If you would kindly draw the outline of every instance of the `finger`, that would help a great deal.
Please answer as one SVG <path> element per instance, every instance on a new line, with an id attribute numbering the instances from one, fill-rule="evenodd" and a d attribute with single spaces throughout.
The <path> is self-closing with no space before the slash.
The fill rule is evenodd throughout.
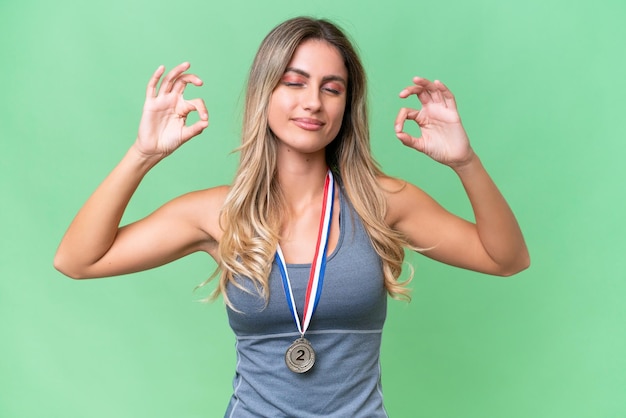
<path id="1" fill-rule="evenodd" d="M 195 111 L 199 112 L 200 120 L 188 126 L 184 125 L 181 130 L 181 138 L 184 142 L 188 140 L 202 132 L 208 125 L 208 112 L 206 111 L 206 107 L 202 99 L 193 99 L 184 102 L 181 107 L 177 112 L 179 116 L 185 120 L 191 112 Z"/>
<path id="2" fill-rule="evenodd" d="M 394 130 L 398 133 L 403 131 L 404 122 L 407 120 L 412 120 L 417 122 L 417 118 L 420 111 L 416 109 L 408 108 L 401 108 L 396 117 L 394 125 Z"/>
<path id="3" fill-rule="evenodd" d="M 199 116 L 200 120 L 207 121 L 209 120 L 209 116 L 208 111 L 205 104 L 203 100 L 199 98 L 195 98 L 197 99 L 192 99 L 187 101 L 193 108 L 191 109 L 197 111 Z"/>
<path id="4" fill-rule="evenodd" d="M 396 137 L 406 146 L 411 146 L 415 138 L 408 134 L 403 132 L 396 132 Z"/>
<path id="5" fill-rule="evenodd" d="M 427 88 L 427 89 L 433 84 L 429 79 L 417 76 L 414 76 L 412 82 L 413 80 L 414 85 L 424 87 L 422 88 Z"/>
<path id="6" fill-rule="evenodd" d="M 181 134 L 183 141 L 186 141 L 200 134 L 203 130 L 207 128 L 209 124 L 208 120 L 199 120 L 193 124 L 189 126 L 183 126 Z"/>
<path id="7" fill-rule="evenodd" d="M 417 137 L 417 138 L 405 133 L 398 133 L 396 135 L 401 142 L 406 146 L 414 149 L 420 152 L 424 152 L 424 142 L 423 137 Z"/>
<path id="8" fill-rule="evenodd" d="M 189 69 L 190 65 L 188 62 L 183 62 L 169 71 L 163 80 L 159 89 L 159 93 L 168 93 L 172 90 L 175 80 L 179 78 L 182 73 Z"/>
<path id="9" fill-rule="evenodd" d="M 399 111 L 394 123 L 394 128 L 396 133 L 402 132 L 405 120 L 407 119 L 407 115 L 410 109 L 406 108 L 401 108 Z"/>
<path id="10" fill-rule="evenodd" d="M 172 93 L 178 94 L 182 94 L 185 89 L 187 84 L 190 83 L 196 86 L 200 86 L 204 83 L 200 78 L 193 74 L 183 74 L 177 78 L 174 82 L 172 89 Z"/>
<path id="11" fill-rule="evenodd" d="M 437 88 L 436 84 L 425 78 L 419 77 L 414 77 L 413 80 L 414 84 L 426 90 L 429 100 L 436 103 L 443 103 L 444 99 L 442 95 Z M 426 102 L 421 102 L 424 104 Z"/>
<path id="12" fill-rule="evenodd" d="M 158 84 L 158 82 L 164 72 L 165 68 L 163 65 L 160 65 L 155 72 L 154 72 L 149 81 L 146 90 L 146 98 L 151 98 L 156 96 L 156 88 Z"/>
<path id="13" fill-rule="evenodd" d="M 431 83 L 428 90 L 435 103 L 439 103 L 445 105 L 445 100 L 441 90 L 439 89 L 438 84 L 438 80 L 435 80 L 435 82 Z"/>
<path id="14" fill-rule="evenodd" d="M 429 90 L 430 83 L 428 80 L 418 77 L 413 78 L 414 85 L 407 87 L 400 92 L 400 97 L 405 98 L 413 94 L 417 95 L 418 98 L 422 104 L 422 105 L 426 105 L 434 100 Z"/>
<path id="15" fill-rule="evenodd" d="M 191 112 L 197 111 L 199 115 L 201 120 L 208 120 L 208 113 L 203 103 L 197 102 L 202 100 L 200 99 L 193 99 L 191 100 L 184 100 L 177 104 L 176 109 L 176 114 L 180 117 L 186 119 Z M 202 112 L 198 111 L 198 106 L 202 109 Z"/>
<path id="16" fill-rule="evenodd" d="M 423 91 L 425 87 L 421 86 L 412 85 L 405 88 L 398 95 L 402 98 L 406 98 L 409 96 L 414 94 L 417 95 Z"/>
<path id="17" fill-rule="evenodd" d="M 403 132 L 399 132 L 401 133 L 396 133 L 397 138 L 406 146 L 410 147 L 419 151 L 423 152 L 424 147 L 423 146 L 424 142 L 422 137 L 417 138 Z"/>
<path id="18" fill-rule="evenodd" d="M 444 99 L 446 106 L 450 108 L 456 109 L 456 102 L 455 98 L 453 94 L 444 83 L 436 79 L 435 84 L 436 84 Z"/>

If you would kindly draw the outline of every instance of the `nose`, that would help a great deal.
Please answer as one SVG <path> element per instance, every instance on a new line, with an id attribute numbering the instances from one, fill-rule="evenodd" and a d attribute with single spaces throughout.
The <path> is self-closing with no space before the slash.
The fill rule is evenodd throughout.
<path id="1" fill-rule="evenodd" d="M 308 88 L 304 89 L 303 93 L 302 102 L 302 107 L 306 110 L 313 112 L 319 111 L 322 105 L 320 93 L 320 89 L 315 86 L 310 85 Z"/>

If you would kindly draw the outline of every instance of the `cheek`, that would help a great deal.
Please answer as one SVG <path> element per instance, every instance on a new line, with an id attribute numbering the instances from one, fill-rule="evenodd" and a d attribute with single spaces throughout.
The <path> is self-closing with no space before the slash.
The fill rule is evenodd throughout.
<path id="1" fill-rule="evenodd" d="M 271 128 L 277 123 L 280 117 L 284 113 L 281 107 L 279 98 L 276 94 L 272 94 L 269 101 L 268 106 L 268 123 Z"/>
<path id="2" fill-rule="evenodd" d="M 333 112 L 333 116 L 334 124 L 338 125 L 338 127 L 340 127 L 342 123 L 345 111 L 345 104 L 336 107 Z"/>
<path id="3" fill-rule="evenodd" d="M 333 118 L 332 129 L 327 133 L 334 138 L 336 137 L 341 130 L 343 123 L 343 117 L 344 111 L 340 109 L 333 116 Z"/>
<path id="4" fill-rule="evenodd" d="M 287 115 L 293 106 L 293 99 L 287 95 L 282 93 L 280 90 L 275 90 L 269 100 L 268 114 L 272 114 L 276 117 L 283 116 Z"/>

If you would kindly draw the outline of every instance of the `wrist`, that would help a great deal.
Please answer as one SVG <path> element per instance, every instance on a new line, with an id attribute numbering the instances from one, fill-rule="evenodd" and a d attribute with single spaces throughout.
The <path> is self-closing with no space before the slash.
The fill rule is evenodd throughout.
<path id="1" fill-rule="evenodd" d="M 464 159 L 459 161 L 448 164 L 458 175 L 461 175 L 468 172 L 481 165 L 480 159 L 474 151 L 471 148 L 468 154 Z"/>
<path id="2" fill-rule="evenodd" d="M 160 155 L 148 154 L 141 150 L 135 142 L 129 149 L 127 153 L 125 158 L 130 160 L 133 164 L 146 171 L 146 172 L 160 162 L 164 157 Z"/>

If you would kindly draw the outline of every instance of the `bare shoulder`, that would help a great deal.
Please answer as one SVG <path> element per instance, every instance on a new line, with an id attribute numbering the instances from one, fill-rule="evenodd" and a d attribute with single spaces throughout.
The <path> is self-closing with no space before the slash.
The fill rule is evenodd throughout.
<path id="1" fill-rule="evenodd" d="M 422 210 L 438 205 L 428 194 L 418 187 L 402 179 L 386 176 L 381 176 L 378 180 L 387 200 L 387 209 L 386 222 L 390 227 L 395 228 L 410 214 L 414 214 L 418 213 Z"/>
<path id="2" fill-rule="evenodd" d="M 222 233 L 219 223 L 220 214 L 227 195 L 231 187 L 224 185 L 215 187 L 191 192 L 183 195 L 175 199 L 170 203 L 177 206 L 179 211 L 183 211 L 188 219 L 192 219 L 194 224 L 204 231 L 214 241 L 218 242 L 221 237 Z"/>

